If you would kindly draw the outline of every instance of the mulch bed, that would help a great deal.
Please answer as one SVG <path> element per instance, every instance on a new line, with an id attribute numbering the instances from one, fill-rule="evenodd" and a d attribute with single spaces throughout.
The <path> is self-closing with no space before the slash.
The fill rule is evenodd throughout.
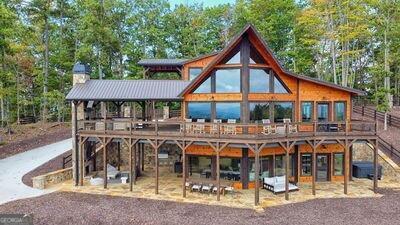
<path id="1" fill-rule="evenodd" d="M 42 165 L 38 167 L 26 174 L 22 177 L 22 181 L 24 184 L 32 187 L 32 178 L 41 175 L 58 170 L 62 169 L 62 158 L 70 154 L 71 154 L 71 150 L 61 155 L 54 158 Z M 66 168 L 71 166 L 71 162 L 66 165 Z"/>
<path id="2" fill-rule="evenodd" d="M 285 205 L 266 209 L 265 212 L 259 213 L 249 209 L 241 209 L 225 207 L 152 200 L 111 196 L 74 193 L 58 192 L 34 198 L 15 201 L 0 205 L 0 213 L 22 213 L 33 214 L 34 224 L 165 224 L 242 224 L 275 224 L 279 225 L 286 224 L 337 224 L 366 225 L 371 224 L 390 225 L 400 223 L 400 192 L 389 190 L 379 190 L 384 196 L 380 198 L 366 198 L 318 199 L 306 202 Z"/>
<path id="3" fill-rule="evenodd" d="M 71 137 L 71 128 L 64 126 L 50 129 L 44 129 L 46 130 L 41 132 L 44 133 L 36 136 L 35 136 L 30 133 L 25 134 L 25 138 L 18 138 L 18 140 L 13 141 L 4 145 L 0 146 L 0 159 L 1 159 L 29 150 L 56 142 L 66 139 Z M 34 133 L 36 129 L 32 129 Z M 28 130 L 29 128 L 25 129 Z"/>

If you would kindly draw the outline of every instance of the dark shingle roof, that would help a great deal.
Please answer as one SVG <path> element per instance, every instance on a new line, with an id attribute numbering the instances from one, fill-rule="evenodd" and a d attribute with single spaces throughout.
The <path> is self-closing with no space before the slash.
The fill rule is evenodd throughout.
<path id="1" fill-rule="evenodd" d="M 83 84 L 76 84 L 68 94 L 66 98 L 68 101 L 77 100 L 109 100 L 113 101 L 124 100 L 128 101 L 131 100 L 178 100 L 183 99 L 177 95 L 189 84 L 189 81 L 175 80 L 90 80 Z"/>
<path id="2" fill-rule="evenodd" d="M 166 66 L 181 66 L 188 60 L 186 59 L 143 59 L 138 62 L 138 65 L 145 66 L 151 66 L 155 65 Z"/>

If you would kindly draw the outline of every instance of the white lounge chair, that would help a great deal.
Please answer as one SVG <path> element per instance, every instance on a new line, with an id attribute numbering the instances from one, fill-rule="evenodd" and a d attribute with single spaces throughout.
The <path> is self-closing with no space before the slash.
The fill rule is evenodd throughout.
<path id="1" fill-rule="evenodd" d="M 192 128 L 193 127 L 192 124 L 192 119 L 185 119 L 185 125 L 181 124 L 180 128 L 181 132 L 190 133 L 193 131 Z"/>
<path id="2" fill-rule="evenodd" d="M 224 134 L 236 134 L 236 125 L 225 125 L 224 130 Z M 227 123 L 230 124 L 235 124 L 236 122 L 236 120 L 234 119 L 228 119 Z"/>
<path id="3" fill-rule="evenodd" d="M 274 177 L 269 177 L 271 178 L 265 177 L 263 180 L 263 188 L 264 188 L 273 192 L 274 194 L 279 193 L 285 192 L 286 188 L 285 187 L 285 181 L 286 177 L 284 176 L 278 176 Z M 295 185 L 291 183 L 289 183 L 289 188 L 288 186 L 289 191 L 295 191 L 300 189 Z"/>
<path id="4" fill-rule="evenodd" d="M 271 123 L 270 119 L 262 119 L 263 129 L 262 133 L 266 135 L 271 134 L 276 132 L 275 127 L 272 126 Z"/>
<path id="5" fill-rule="evenodd" d="M 107 179 L 111 179 L 111 178 L 115 179 L 120 173 L 121 172 L 116 169 L 116 168 L 109 164 L 107 164 Z"/>
<path id="6" fill-rule="evenodd" d="M 286 127 L 286 123 L 289 123 L 289 133 L 296 133 L 297 131 L 297 126 L 298 125 L 294 124 L 295 125 L 291 124 L 291 120 L 290 118 L 287 118 L 283 119 L 283 121 L 285 124 Z"/>
<path id="7" fill-rule="evenodd" d="M 205 124 L 205 119 L 197 119 L 197 123 L 199 124 L 195 124 L 193 127 L 193 132 L 196 133 L 204 133 L 205 127 L 204 122 Z"/>
<path id="8" fill-rule="evenodd" d="M 220 119 L 215 119 L 214 118 L 213 123 L 210 129 L 210 133 L 213 134 L 217 134 L 221 131 L 218 130 L 218 124 L 222 123 L 222 120 Z"/>

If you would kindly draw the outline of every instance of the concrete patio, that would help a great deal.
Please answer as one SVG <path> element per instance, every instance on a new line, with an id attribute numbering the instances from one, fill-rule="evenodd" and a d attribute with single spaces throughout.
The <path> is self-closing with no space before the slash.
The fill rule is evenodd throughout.
<path id="1" fill-rule="evenodd" d="M 233 207 L 242 208 L 250 208 L 261 212 L 264 208 L 292 203 L 302 202 L 318 198 L 349 198 L 372 197 L 381 197 L 381 194 L 374 194 L 372 190 L 372 181 L 367 179 L 355 179 L 349 183 L 349 195 L 343 194 L 343 182 L 331 182 L 317 183 L 316 196 L 312 196 L 311 184 L 304 183 L 299 185 L 300 191 L 290 192 L 290 200 L 286 201 L 283 194 L 279 194 L 275 195 L 269 191 L 260 188 L 260 206 L 254 206 L 254 189 L 244 190 L 236 190 L 232 193 L 227 193 L 225 196 L 221 194 L 221 201 L 217 201 L 215 194 L 200 193 L 187 191 L 187 198 L 182 198 L 182 178 L 177 177 L 172 174 L 168 175 L 165 174 L 159 177 L 159 195 L 155 194 L 154 178 L 151 173 L 139 178 L 134 186 L 132 192 L 129 191 L 129 184 L 113 183 L 109 183 L 107 189 L 104 189 L 102 185 L 98 186 L 94 186 L 90 185 L 89 181 L 85 179 L 84 186 L 73 186 L 72 180 L 57 185 L 53 187 L 61 191 L 116 196 L 120 196 L 172 201 L 178 202 L 195 203 Z M 379 182 L 379 187 L 385 187 L 400 190 L 400 183 L 386 176 L 382 181 Z"/>

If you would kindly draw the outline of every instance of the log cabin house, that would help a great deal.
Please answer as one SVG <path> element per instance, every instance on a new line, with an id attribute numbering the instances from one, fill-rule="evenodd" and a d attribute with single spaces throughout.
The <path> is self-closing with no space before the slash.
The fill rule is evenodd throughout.
<path id="1" fill-rule="evenodd" d="M 265 177 L 285 176 L 284 188 L 285 198 L 289 199 L 289 184 L 310 183 L 314 195 L 316 182 L 343 182 L 345 194 L 350 178 L 352 145 L 357 142 L 369 143 L 374 147 L 375 177 L 372 188 L 377 189 L 377 145 L 376 124 L 352 120 L 352 98 L 358 95 L 365 95 L 363 91 L 337 85 L 306 76 L 291 73 L 283 68 L 253 26 L 248 25 L 221 51 L 191 59 L 145 59 L 138 62 L 144 69 L 143 80 L 90 80 L 88 67 L 78 63 L 74 68 L 74 85 L 66 99 L 72 102 L 73 161 L 74 179 L 75 185 L 83 185 L 84 176 L 92 171 L 104 170 L 104 188 L 107 188 L 107 163 L 111 163 L 111 157 L 117 157 L 115 166 L 119 168 L 125 162 L 129 168 L 131 190 L 141 172 L 148 166 L 154 171 L 155 192 L 158 193 L 159 167 L 163 160 L 174 157 L 174 169 L 182 179 L 182 196 L 186 196 L 186 183 L 196 176 L 215 182 L 215 186 L 220 190 L 222 180 L 231 180 L 235 189 L 254 189 L 256 206 L 259 202 L 259 192 Z M 173 72 L 180 75 L 181 80 L 156 80 L 151 77 L 160 72 Z M 220 200 L 220 191 L 215 196 Z"/>

